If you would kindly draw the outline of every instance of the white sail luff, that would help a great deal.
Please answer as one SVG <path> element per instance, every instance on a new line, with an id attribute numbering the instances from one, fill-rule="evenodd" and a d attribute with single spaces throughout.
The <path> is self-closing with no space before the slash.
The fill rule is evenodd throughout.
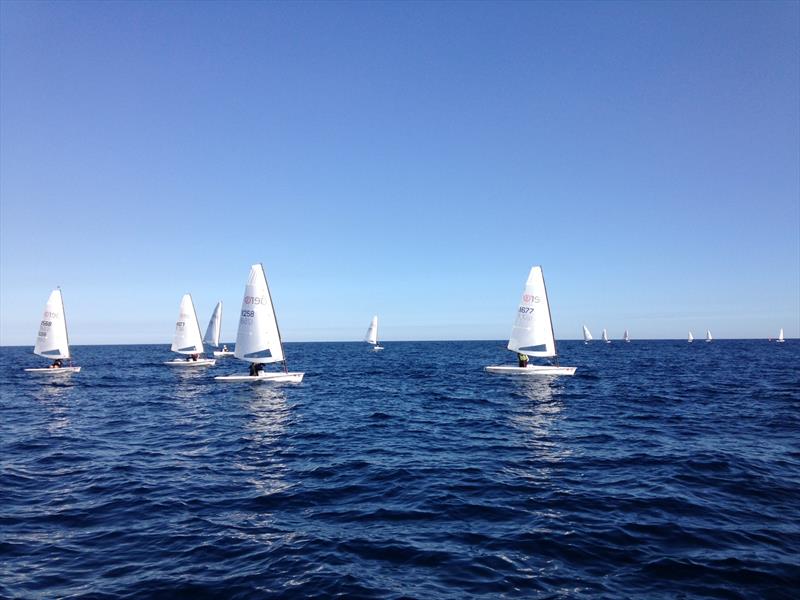
<path id="1" fill-rule="evenodd" d="M 549 305 L 541 266 L 534 266 L 529 273 L 507 347 L 512 351 L 536 357 L 552 357 L 556 355 L 555 342 L 550 314 Z"/>
<path id="2" fill-rule="evenodd" d="M 204 350 L 199 325 L 191 295 L 186 293 L 182 298 L 173 342 L 171 347 L 171 351 L 182 354 L 190 355 L 193 354 L 201 354 Z"/>
<path id="3" fill-rule="evenodd" d="M 706 341 L 709 342 L 713 340 L 712 334 L 711 334 L 710 330 L 707 330 L 706 337 Z"/>
<path id="4" fill-rule="evenodd" d="M 602 339 L 604 342 L 608 342 L 609 341 L 608 337 L 607 330 L 604 328 L 602 332 Z"/>
<path id="5" fill-rule="evenodd" d="M 688 342 L 692 342 L 694 339 L 694 337 L 691 331 L 689 331 L 688 336 Z"/>
<path id="6" fill-rule="evenodd" d="M 591 334 L 589 330 L 586 325 L 583 325 L 583 333 L 584 341 L 587 342 L 592 340 L 593 339 Z"/>
<path id="7" fill-rule="evenodd" d="M 203 338 L 203 342 L 215 347 L 219 346 L 221 328 L 222 308 L 222 301 L 219 301 L 216 306 L 208 325 L 207 329 Z"/>
<path id="8" fill-rule="evenodd" d="M 276 317 L 263 266 L 259 263 L 251 266 L 249 277 L 245 289 L 236 340 L 235 356 L 240 359 L 255 363 L 267 363 L 280 362 L 284 360 L 284 354 Z"/>
<path id="9" fill-rule="evenodd" d="M 62 294 L 60 288 L 52 291 L 46 304 L 43 314 L 34 348 L 34 353 L 40 356 L 53 359 L 70 359 L 70 354 Z"/>
<path id="10" fill-rule="evenodd" d="M 370 344 L 377 345 L 378 321 L 378 317 L 376 314 L 372 319 L 365 336 L 365 341 Z"/>
<path id="11" fill-rule="evenodd" d="M 785 340 L 784 335 L 784 331 L 782 327 L 779 332 L 779 335 L 777 341 L 780 342 L 784 342 Z"/>

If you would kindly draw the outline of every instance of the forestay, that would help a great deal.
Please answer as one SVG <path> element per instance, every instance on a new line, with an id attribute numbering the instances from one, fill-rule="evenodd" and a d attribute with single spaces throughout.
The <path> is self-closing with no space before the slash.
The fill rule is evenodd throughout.
<path id="1" fill-rule="evenodd" d="M 70 359 L 69 345 L 62 294 L 60 288 L 52 291 L 45 307 L 34 349 L 35 354 L 46 358 L 57 359 Z"/>
<path id="2" fill-rule="evenodd" d="M 222 301 L 219 301 L 216 306 L 208 325 L 207 329 L 203 338 L 203 342 L 212 346 L 215 347 L 219 346 L 222 311 Z"/>
<path id="3" fill-rule="evenodd" d="M 264 270 L 262 264 L 256 264 L 251 266 L 249 277 L 245 289 L 237 335 L 234 357 L 254 363 L 270 363 L 284 361 L 284 355 L 276 317 Z"/>
<path id="4" fill-rule="evenodd" d="M 200 330 L 192 298 L 190 294 L 185 294 L 182 298 L 180 306 L 179 316 L 176 324 L 176 328 L 171 350 L 178 353 L 190 355 L 204 353 Z"/>
<path id="5" fill-rule="evenodd" d="M 373 316 L 373 317 L 365 337 L 365 341 L 373 345 L 377 344 L 378 315 Z"/>
<path id="6" fill-rule="evenodd" d="M 536 357 L 552 357 L 556 355 L 555 343 L 548 300 L 541 267 L 535 266 L 530 271 L 518 310 L 508 345 L 509 350 Z"/>

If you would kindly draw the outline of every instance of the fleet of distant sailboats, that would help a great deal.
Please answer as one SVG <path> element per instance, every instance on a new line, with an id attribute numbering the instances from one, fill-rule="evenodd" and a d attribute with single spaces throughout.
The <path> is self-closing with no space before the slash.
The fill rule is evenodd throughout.
<path id="1" fill-rule="evenodd" d="M 234 351 L 227 350 L 227 345 L 213 352 L 215 357 L 233 356 L 250 364 L 248 375 L 216 376 L 214 380 L 226 382 L 252 381 L 300 383 L 305 373 L 288 371 L 277 319 L 263 265 L 253 264 L 245 288 Z M 530 270 L 515 318 L 507 348 L 517 354 L 519 365 L 489 365 L 485 369 L 488 373 L 536 375 L 573 375 L 577 368 L 559 366 L 549 303 L 542 268 L 534 265 Z M 162 363 L 172 367 L 207 367 L 215 365 L 216 359 L 203 357 L 204 343 L 218 349 L 220 342 L 223 302 L 218 301 L 202 338 L 192 296 L 187 293 L 181 299 L 178 319 L 170 350 L 184 357 Z M 33 351 L 37 355 L 54 361 L 49 367 L 25 368 L 28 373 L 52 375 L 78 373 L 82 368 L 72 364 L 63 299 L 61 288 L 51 291 L 46 304 Z M 385 349 L 378 343 L 378 316 L 374 315 L 364 338 L 375 352 Z M 585 345 L 593 340 L 590 330 L 584 323 L 582 330 Z M 529 357 L 551 359 L 551 364 L 528 364 Z M 265 365 L 281 363 L 283 371 L 266 371 Z M 785 343 L 784 330 L 780 328 L 776 343 Z M 602 329 L 602 341 L 611 344 L 607 329 Z M 705 343 L 714 341 L 711 331 L 706 329 Z M 632 342 L 626 328 L 622 338 L 624 342 Z M 687 341 L 692 344 L 694 337 L 690 329 Z"/>

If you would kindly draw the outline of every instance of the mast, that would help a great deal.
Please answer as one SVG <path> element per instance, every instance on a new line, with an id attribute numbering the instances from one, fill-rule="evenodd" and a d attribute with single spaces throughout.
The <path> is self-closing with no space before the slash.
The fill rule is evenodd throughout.
<path id="1" fill-rule="evenodd" d="M 57 286 L 61 303 L 61 307 L 64 324 L 66 341 L 67 341 L 67 350 L 69 355 L 70 365 L 72 360 L 71 356 L 71 352 L 68 331 L 66 315 L 65 310 L 65 305 L 63 299 L 63 294 L 61 290 L 60 286 Z"/>
<path id="2" fill-rule="evenodd" d="M 203 354 L 205 351 L 205 347 L 203 346 L 202 335 L 197 317 L 196 310 L 191 294 L 189 292 L 190 304 L 191 304 L 195 319 L 195 323 L 196 327 L 197 335 L 200 340 L 201 346 L 201 350 L 198 354 Z"/>
<path id="3" fill-rule="evenodd" d="M 268 296 L 269 297 L 278 336 L 279 342 L 284 359 L 283 360 L 284 371 L 288 373 L 288 369 L 286 359 L 286 354 L 283 345 L 279 325 L 275 311 L 274 303 L 272 299 L 270 290 L 268 282 L 264 268 L 262 263 L 258 263 L 263 275 L 267 290 Z"/>
<path id="4" fill-rule="evenodd" d="M 540 266 L 542 273 L 542 280 L 546 298 L 548 310 L 548 315 L 550 323 L 551 333 L 553 340 L 554 350 L 556 362 L 558 366 L 558 357 L 557 346 L 552 319 L 552 312 L 549 305 L 549 296 L 547 292 L 546 283 L 543 272 L 543 268 Z"/>

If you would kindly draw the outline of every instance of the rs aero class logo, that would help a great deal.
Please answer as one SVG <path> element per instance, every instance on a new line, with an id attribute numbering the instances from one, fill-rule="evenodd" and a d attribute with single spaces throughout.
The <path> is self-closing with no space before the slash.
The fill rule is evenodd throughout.
<path id="1" fill-rule="evenodd" d="M 527 304 L 540 303 L 541 301 L 541 297 L 535 295 L 529 294 L 523 294 L 523 302 Z"/>
<path id="2" fill-rule="evenodd" d="M 244 298 L 244 304 L 249 305 L 266 305 L 268 302 L 267 298 L 263 296 L 260 297 L 246 296 Z"/>

